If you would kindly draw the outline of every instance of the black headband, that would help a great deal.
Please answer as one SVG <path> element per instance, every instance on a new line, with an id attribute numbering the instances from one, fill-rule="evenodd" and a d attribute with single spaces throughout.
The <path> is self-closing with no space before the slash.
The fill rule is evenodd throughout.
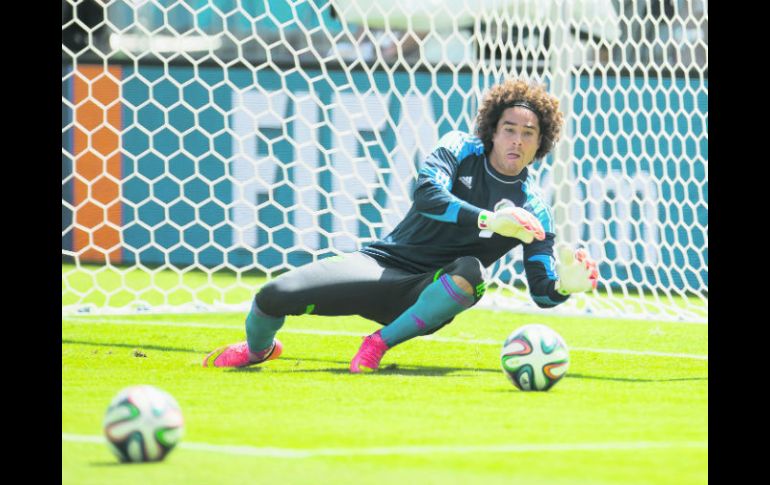
<path id="1" fill-rule="evenodd" d="M 532 111 L 537 115 L 539 121 L 540 119 L 540 114 L 538 110 L 536 109 L 534 105 L 525 100 L 517 100 L 512 103 L 511 103 L 509 107 L 523 107 Z"/>

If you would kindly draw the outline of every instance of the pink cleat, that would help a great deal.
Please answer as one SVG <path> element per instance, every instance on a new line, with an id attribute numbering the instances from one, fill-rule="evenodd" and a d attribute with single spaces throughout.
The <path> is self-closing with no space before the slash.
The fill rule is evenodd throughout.
<path id="1" fill-rule="evenodd" d="M 357 353 L 351 361 L 350 368 L 350 373 L 371 372 L 377 370 L 384 354 L 389 348 L 381 336 L 380 331 L 378 331 L 364 338 L 363 342 Z"/>
<path id="2" fill-rule="evenodd" d="M 221 347 L 211 352 L 204 358 L 203 367 L 245 367 L 276 359 L 281 355 L 283 346 L 278 339 L 274 339 L 273 344 L 268 348 L 256 353 L 251 352 L 246 341 L 233 344 Z"/>

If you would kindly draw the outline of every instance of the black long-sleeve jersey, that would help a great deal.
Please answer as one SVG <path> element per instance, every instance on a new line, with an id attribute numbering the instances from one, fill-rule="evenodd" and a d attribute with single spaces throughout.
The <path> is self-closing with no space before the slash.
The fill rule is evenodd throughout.
<path id="1" fill-rule="evenodd" d="M 554 238 L 552 213 L 549 207 L 542 201 L 526 168 L 518 176 L 505 176 L 494 169 L 484 153 L 483 144 L 479 138 L 459 131 L 452 131 L 441 138 L 419 173 L 411 207 L 404 219 L 385 237 L 362 249 L 363 252 L 394 266 L 413 272 L 428 272 L 444 266 L 462 256 L 475 256 L 487 268 L 519 244 L 523 244 L 525 274 L 533 301 L 540 307 L 549 308 L 564 302 L 568 298 L 555 291 L 556 276 L 553 253 Z M 527 210 L 536 216 L 544 227 L 546 239 L 526 244 L 518 239 L 494 234 L 487 238 L 478 227 L 478 216 L 483 209 L 493 211 L 496 204 L 504 199 Z"/>

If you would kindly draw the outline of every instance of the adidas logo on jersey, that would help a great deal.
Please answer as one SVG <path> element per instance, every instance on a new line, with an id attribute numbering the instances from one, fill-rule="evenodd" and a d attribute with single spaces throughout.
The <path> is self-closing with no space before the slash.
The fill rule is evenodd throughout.
<path id="1" fill-rule="evenodd" d="M 472 187 L 472 183 L 473 179 L 472 176 L 463 176 L 459 177 L 460 182 L 464 185 L 469 189 L 473 188 Z"/>

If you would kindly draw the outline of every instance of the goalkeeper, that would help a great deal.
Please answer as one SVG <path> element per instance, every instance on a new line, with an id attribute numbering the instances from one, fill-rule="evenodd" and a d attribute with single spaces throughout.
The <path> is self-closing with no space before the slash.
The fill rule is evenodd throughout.
<path id="1" fill-rule="evenodd" d="M 206 355 L 204 367 L 244 367 L 280 357 L 283 345 L 275 337 L 287 315 L 360 315 L 384 326 L 364 339 L 349 368 L 352 373 L 376 370 L 386 350 L 418 336 L 433 333 L 479 301 L 485 291 L 486 269 L 516 246 L 523 245 L 524 267 L 531 297 L 540 308 L 551 308 L 567 300 L 570 294 L 596 288 L 598 275 L 596 265 L 583 250 L 560 249 L 558 268 L 555 262 L 552 213 L 538 195 L 527 167 L 548 154 L 559 136 L 563 120 L 557 100 L 539 84 L 511 78 L 491 89 L 485 96 L 476 119 L 476 136 L 454 131 L 443 136 L 420 170 L 410 210 L 390 234 L 359 251 L 314 262 L 281 275 L 260 288 L 245 321 L 246 341 L 221 347 Z"/>

